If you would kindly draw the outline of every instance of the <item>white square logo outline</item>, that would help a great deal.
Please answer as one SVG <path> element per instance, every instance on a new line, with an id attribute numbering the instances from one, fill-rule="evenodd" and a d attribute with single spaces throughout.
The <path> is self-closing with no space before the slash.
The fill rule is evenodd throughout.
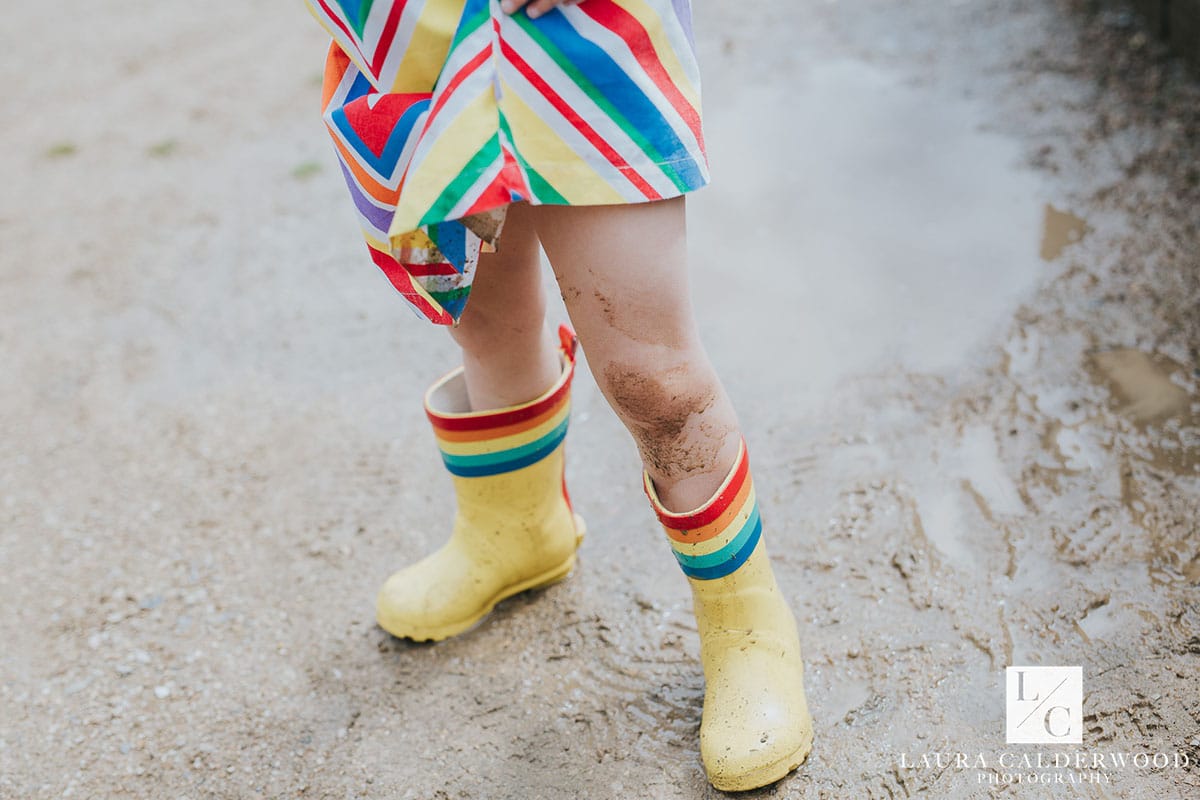
<path id="1" fill-rule="evenodd" d="M 1039 666 L 1025 665 L 1006 667 L 1006 741 L 1010 744 L 1081 744 L 1083 723 L 1082 712 L 1082 666 Z"/>

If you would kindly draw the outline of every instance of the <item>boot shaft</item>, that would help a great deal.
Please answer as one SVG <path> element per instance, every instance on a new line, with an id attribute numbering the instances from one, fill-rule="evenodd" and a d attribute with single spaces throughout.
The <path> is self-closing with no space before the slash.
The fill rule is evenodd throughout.
<path id="1" fill-rule="evenodd" d="M 736 460 L 728 475 L 711 499 L 697 509 L 684 513 L 672 513 L 663 506 L 648 474 L 644 474 L 644 488 L 667 535 L 674 556 L 683 572 L 694 581 L 718 580 L 734 573 L 748 560 L 758 545 L 762 534 L 762 524 L 744 441 L 739 444 Z"/>
<path id="2" fill-rule="evenodd" d="M 459 513 L 481 524 L 498 515 L 511 519 L 514 515 L 537 522 L 544 514 L 554 514 L 565 499 L 569 506 L 564 477 L 564 443 L 569 423 L 571 386 L 574 374 L 576 338 L 564 325 L 560 330 L 563 369 L 558 379 L 541 396 L 524 404 L 486 411 L 471 411 L 462 367 L 452 371 L 435 383 L 425 394 L 425 410 L 435 435 L 443 463 L 454 479 Z"/>
<path id="3" fill-rule="evenodd" d="M 763 538 L 763 525 L 744 440 L 739 446 L 737 457 L 726 478 L 711 498 L 697 509 L 683 513 L 669 512 L 662 504 L 648 475 L 644 475 L 644 488 L 668 538 L 672 552 L 692 588 L 694 610 L 703 648 L 715 647 L 719 641 L 744 637 L 753 629 L 759 635 L 777 641 L 786 648 L 799 650 L 794 620 L 777 584 Z"/>

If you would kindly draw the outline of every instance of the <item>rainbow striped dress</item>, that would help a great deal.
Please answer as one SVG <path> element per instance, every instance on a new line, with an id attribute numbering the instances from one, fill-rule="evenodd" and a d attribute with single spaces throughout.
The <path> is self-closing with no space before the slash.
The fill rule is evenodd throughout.
<path id="1" fill-rule="evenodd" d="M 708 177 L 700 113 L 700 89 L 688 0 L 590 0 L 553 10 L 536 19 L 501 12 L 498 0 L 305 0 L 333 39 L 326 65 L 323 95 L 324 120 L 332 137 L 372 259 L 419 314 L 438 324 L 454 324 L 465 306 L 480 253 L 494 250 L 509 203 L 598 205 L 632 203 L 677 196 L 705 185 Z"/>

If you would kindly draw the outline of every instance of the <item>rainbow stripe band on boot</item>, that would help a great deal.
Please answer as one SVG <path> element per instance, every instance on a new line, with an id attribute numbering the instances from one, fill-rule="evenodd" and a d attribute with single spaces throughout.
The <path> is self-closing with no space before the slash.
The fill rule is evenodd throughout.
<path id="1" fill-rule="evenodd" d="M 574 335 L 567 329 L 559 332 L 563 342 L 564 368 L 558 380 L 543 396 L 529 403 L 492 412 L 472 413 L 467 411 L 451 412 L 434 409 L 442 406 L 432 398 L 462 386 L 459 369 L 451 373 L 432 387 L 426 401 L 426 413 L 432 425 L 445 466 L 453 474 L 460 477 L 485 477 L 514 471 L 537 463 L 552 453 L 563 442 L 568 428 L 570 408 L 570 387 L 574 369 Z M 466 409 L 466 398 L 462 395 L 454 404 Z"/>
<path id="2" fill-rule="evenodd" d="M 736 571 L 753 553 L 761 538 L 762 526 L 745 446 L 742 441 L 733 468 L 712 499 L 695 511 L 679 514 L 668 511 L 661 505 L 649 476 L 644 474 L 644 487 L 669 538 L 674 556 L 685 574 L 697 580 L 711 580 L 725 577 Z"/>

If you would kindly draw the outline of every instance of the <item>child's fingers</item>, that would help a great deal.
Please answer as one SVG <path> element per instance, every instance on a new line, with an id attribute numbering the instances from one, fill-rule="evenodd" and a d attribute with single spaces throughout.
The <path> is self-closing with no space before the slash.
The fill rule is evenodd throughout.
<path id="1" fill-rule="evenodd" d="M 512 14 L 524 7 L 528 16 L 535 19 L 558 5 L 575 5 L 583 0 L 531 0 L 502 0 L 501 8 L 505 13 Z"/>
<path id="2" fill-rule="evenodd" d="M 558 5 L 558 0 L 534 0 L 525 7 L 526 13 L 530 18 L 536 18 Z"/>

